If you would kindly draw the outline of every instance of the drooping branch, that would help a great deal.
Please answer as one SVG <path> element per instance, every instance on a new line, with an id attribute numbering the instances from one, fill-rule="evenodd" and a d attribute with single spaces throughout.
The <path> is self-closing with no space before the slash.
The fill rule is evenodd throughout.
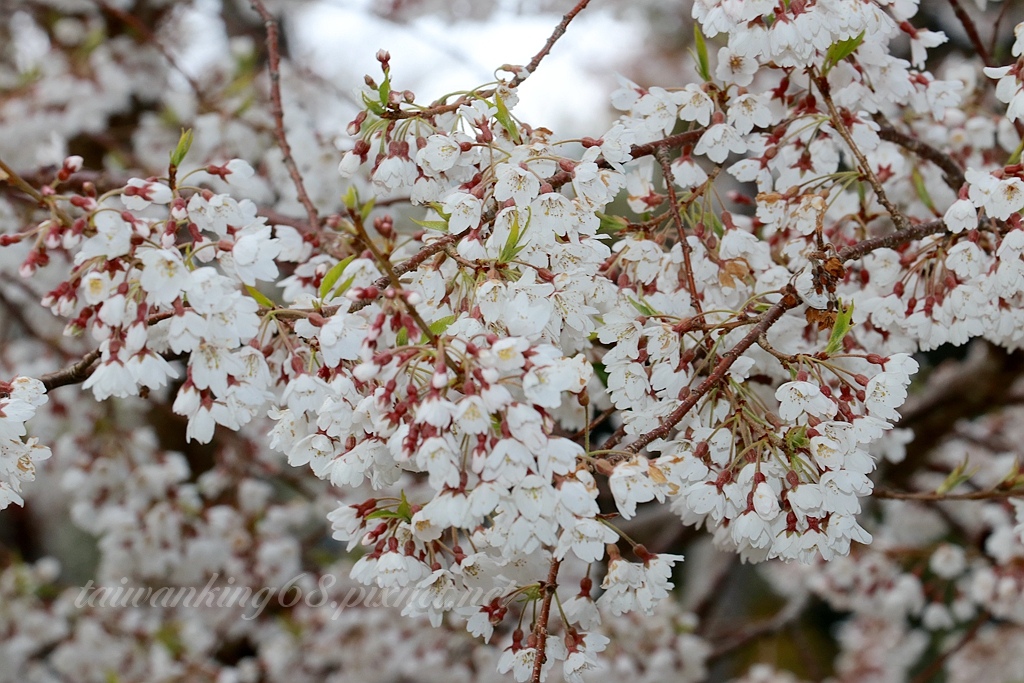
<path id="1" fill-rule="evenodd" d="M 959 0 L 949 0 L 950 5 L 961 24 L 971 43 L 978 55 L 986 66 L 994 66 L 990 54 L 981 38 L 976 25 L 974 21 L 959 2 Z"/>
<path id="2" fill-rule="evenodd" d="M 31 198 L 41 207 L 48 207 L 63 225 L 71 226 L 72 221 L 71 217 L 59 207 L 54 201 L 50 200 L 24 179 L 10 166 L 0 159 L 0 182 L 5 182 Z"/>
<path id="3" fill-rule="evenodd" d="M 261 0 L 251 0 L 251 5 L 264 21 L 268 54 L 268 70 L 270 81 L 270 89 L 271 107 L 277 141 L 283 156 L 283 161 L 293 182 L 298 199 L 305 209 L 311 229 L 315 231 L 319 229 L 320 223 L 318 211 L 307 193 L 301 174 L 293 157 L 284 126 L 284 117 L 280 86 L 280 57 L 278 27 L 277 22 L 267 9 Z"/>
<path id="4" fill-rule="evenodd" d="M 406 110 L 395 108 L 389 108 L 380 114 L 381 118 L 392 120 L 415 118 L 428 118 L 442 114 L 454 112 L 473 99 L 485 99 L 495 95 L 496 89 L 491 88 L 463 95 L 450 102 L 436 102 L 433 106 L 415 110 Z M 570 22 L 589 4 L 590 0 L 581 0 L 567 13 L 563 16 L 562 20 L 555 28 L 543 47 L 531 60 L 509 83 L 510 88 L 518 87 L 531 75 L 536 71 L 542 60 L 546 57 L 557 42 L 565 33 Z"/>
<path id="5" fill-rule="evenodd" d="M 700 400 L 723 380 L 734 362 L 789 310 L 799 305 L 800 300 L 791 284 L 787 285 L 780 300 L 762 314 L 757 322 L 737 344 L 720 356 L 714 368 L 704 380 L 684 398 L 678 406 L 662 420 L 658 427 L 642 435 L 623 450 L 634 455 L 657 439 L 667 436 L 672 430 Z M 609 461 L 622 460 L 626 456 L 619 455 L 608 458 Z"/>
<path id="6" fill-rule="evenodd" d="M 564 15 L 561 21 L 555 28 L 543 47 L 530 61 L 523 71 L 516 75 L 510 83 L 510 87 L 517 87 L 536 71 L 541 62 L 549 53 L 556 43 L 565 33 L 570 22 L 589 4 L 590 0 L 581 0 L 568 12 Z"/>
<path id="7" fill-rule="evenodd" d="M 855 244 L 839 249 L 838 256 L 841 261 L 849 261 L 858 259 L 879 248 L 895 248 L 914 240 L 920 239 L 926 236 L 942 232 L 947 229 L 943 220 L 935 220 L 910 226 L 892 233 L 864 240 Z"/>
<path id="8" fill-rule="evenodd" d="M 872 495 L 877 498 L 896 500 L 927 502 L 962 501 L 994 500 L 1017 497 L 1024 498 L 1024 488 L 1019 487 L 1008 489 L 992 489 L 963 493 L 913 492 L 898 491 L 887 489 L 879 489 L 874 491 Z"/>
<path id="9" fill-rule="evenodd" d="M 656 154 L 659 149 L 680 147 L 697 142 L 706 131 L 704 127 L 693 130 L 673 135 L 648 143 L 632 146 L 630 152 L 632 158 L 635 159 L 645 156 Z"/>
<path id="10" fill-rule="evenodd" d="M 39 378 L 47 392 L 59 387 L 81 383 L 91 375 L 95 363 L 101 355 L 99 349 L 95 349 L 87 354 L 79 361 L 61 370 L 46 374 Z"/>
<path id="11" fill-rule="evenodd" d="M 159 39 L 155 32 L 144 22 L 133 14 L 113 6 L 104 0 L 97 0 L 97 5 L 102 12 L 135 32 L 143 40 L 154 47 L 174 70 L 185 79 L 196 96 L 201 101 L 205 101 L 204 92 L 195 80 L 180 64 L 173 54 Z"/>
<path id="12" fill-rule="evenodd" d="M 548 576 L 546 582 L 542 585 L 543 595 L 540 614 L 535 625 L 533 633 L 536 638 L 536 651 L 533 670 L 531 677 L 531 683 L 540 683 L 542 679 L 542 669 L 547 656 L 546 651 L 548 632 L 548 626 L 552 603 L 557 587 L 557 578 L 560 566 L 560 560 L 552 559 Z"/>
<path id="13" fill-rule="evenodd" d="M 691 248 L 686 235 L 680 212 L 677 194 L 675 190 L 675 181 L 666 147 L 662 146 L 658 148 L 656 156 L 661 166 L 667 193 L 669 200 L 671 217 L 677 228 L 678 238 L 682 252 L 688 287 L 693 305 L 698 314 L 703 314 L 699 296 L 695 281 L 691 259 Z"/>
<path id="14" fill-rule="evenodd" d="M 898 231 L 909 227 L 909 222 L 899 209 L 890 201 L 880 181 L 872 169 L 867 159 L 854 140 L 831 97 L 830 86 L 826 78 L 817 76 L 815 82 L 828 110 L 832 125 L 843 139 L 855 158 L 863 176 L 872 187 L 879 202 L 887 211 Z"/>
<path id="15" fill-rule="evenodd" d="M 951 156 L 932 146 L 916 138 L 910 136 L 889 126 L 882 126 L 878 134 L 881 139 L 897 144 L 912 153 L 937 165 L 944 173 L 944 179 L 947 185 L 956 192 L 966 183 L 963 169 Z"/>

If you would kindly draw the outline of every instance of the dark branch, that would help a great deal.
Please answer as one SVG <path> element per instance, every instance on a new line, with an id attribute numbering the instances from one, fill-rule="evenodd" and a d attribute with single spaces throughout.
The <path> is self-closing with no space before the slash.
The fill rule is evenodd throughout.
<path id="1" fill-rule="evenodd" d="M 308 195 L 300 172 L 294 160 L 289 142 L 286 136 L 280 86 L 280 58 L 278 28 L 277 23 L 266 8 L 261 0 L 251 0 L 251 5 L 264 21 L 266 32 L 266 43 L 268 51 L 268 69 L 270 80 L 270 93 L 272 114 L 274 119 L 277 142 L 282 152 L 284 163 L 295 186 L 297 197 L 306 210 L 311 230 L 317 231 L 320 226 L 318 211 Z"/>

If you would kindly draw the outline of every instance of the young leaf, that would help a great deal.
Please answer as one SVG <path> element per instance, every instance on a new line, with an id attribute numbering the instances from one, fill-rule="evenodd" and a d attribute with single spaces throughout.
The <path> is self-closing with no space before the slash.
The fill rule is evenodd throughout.
<path id="1" fill-rule="evenodd" d="M 370 111 L 378 116 L 382 115 L 386 109 L 378 102 L 372 99 L 364 92 L 361 96 L 364 104 Z"/>
<path id="2" fill-rule="evenodd" d="M 184 159 L 188 152 L 193 141 L 193 134 L 192 129 L 183 129 L 176 147 L 170 154 L 170 164 L 174 167 L 178 167 Z"/>
<path id="3" fill-rule="evenodd" d="M 429 324 L 430 331 L 433 336 L 437 336 L 443 334 L 451 324 L 455 321 L 456 317 L 455 315 L 450 315 L 441 318 Z"/>
<path id="4" fill-rule="evenodd" d="M 646 304 L 630 297 L 629 298 L 630 303 L 644 316 L 653 317 L 659 315 L 656 311 Z"/>
<path id="5" fill-rule="evenodd" d="M 496 94 L 495 97 L 495 103 L 497 110 L 495 117 L 507 132 L 512 140 L 518 144 L 521 140 L 518 130 L 511 117 L 510 113 L 501 96 Z"/>
<path id="6" fill-rule="evenodd" d="M 841 61 L 854 53 L 864 40 L 865 32 L 863 31 L 855 37 L 833 43 L 827 51 L 825 60 L 822 69 L 822 75 L 827 74 L 829 70 Z"/>
<path id="7" fill-rule="evenodd" d="M 969 480 L 979 471 L 980 467 L 975 467 L 968 471 L 969 462 L 966 456 L 965 459 L 954 468 L 943 482 L 936 488 L 935 493 L 942 495 L 947 494 L 961 484 Z"/>
<path id="8" fill-rule="evenodd" d="M 375 198 L 371 198 L 366 204 L 364 204 L 360 210 L 360 215 L 363 221 L 366 222 L 370 214 L 375 206 L 376 200 Z"/>
<path id="9" fill-rule="evenodd" d="M 519 224 L 518 213 L 514 216 L 509 236 L 499 256 L 498 263 L 508 263 L 512 261 L 525 246 L 518 246 L 520 235 L 520 228 Z"/>
<path id="10" fill-rule="evenodd" d="M 358 191 L 355 185 L 350 185 L 346 192 L 342 197 L 342 201 L 346 208 L 353 210 L 357 207 L 359 202 Z"/>
<path id="11" fill-rule="evenodd" d="M 598 230 L 603 234 L 615 234 L 628 227 L 629 224 L 626 218 L 619 216 L 612 216 L 601 212 L 597 212 L 600 222 Z"/>
<path id="12" fill-rule="evenodd" d="M 700 23 L 694 23 L 694 30 L 695 46 L 697 61 L 698 73 L 705 82 L 709 82 L 711 79 L 708 55 L 706 43 L 700 27 Z"/>
<path id="13" fill-rule="evenodd" d="M 329 298 L 333 299 L 338 297 L 345 293 L 355 280 L 355 276 L 354 275 L 344 280 L 334 289 Z"/>
<path id="14" fill-rule="evenodd" d="M 364 516 L 366 520 L 383 519 L 402 519 L 402 516 L 398 513 L 392 510 L 384 509 L 378 509 Z"/>
<path id="15" fill-rule="evenodd" d="M 341 261 L 336 264 L 325 274 L 319 288 L 319 298 L 324 299 L 338 280 L 345 269 L 354 259 L 356 255 L 352 255 Z"/>
<path id="16" fill-rule="evenodd" d="M 245 287 L 250 296 L 262 307 L 272 310 L 275 308 L 275 304 L 266 296 L 253 286 L 247 285 Z"/>
<path id="17" fill-rule="evenodd" d="M 435 230 L 442 232 L 448 232 L 448 225 L 447 221 L 441 220 L 426 220 L 410 219 L 416 224 L 422 227 Z"/>
<path id="18" fill-rule="evenodd" d="M 923 177 L 916 166 L 912 171 L 911 176 L 914 187 L 919 198 L 926 207 L 935 214 L 939 215 L 934 204 L 926 187 Z"/>
<path id="19" fill-rule="evenodd" d="M 830 356 L 836 353 L 842 349 L 842 342 L 846 335 L 852 327 L 852 316 L 854 307 L 852 301 L 849 306 L 844 308 L 839 301 L 840 310 L 837 314 L 836 321 L 834 325 L 826 348 L 825 353 Z"/>
<path id="20" fill-rule="evenodd" d="M 407 521 L 411 521 L 412 515 L 411 506 L 408 501 L 403 490 L 400 495 L 401 496 L 401 500 L 397 510 L 398 515 L 403 519 Z"/>

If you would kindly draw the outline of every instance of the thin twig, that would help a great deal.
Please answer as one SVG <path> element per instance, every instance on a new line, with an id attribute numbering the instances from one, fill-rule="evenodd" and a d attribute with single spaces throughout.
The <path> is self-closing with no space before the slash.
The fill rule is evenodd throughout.
<path id="1" fill-rule="evenodd" d="M 807 601 L 805 595 L 791 599 L 781 610 L 772 617 L 762 622 L 755 624 L 740 632 L 728 641 L 715 647 L 709 655 L 708 660 L 713 662 L 734 651 L 762 637 L 776 633 L 795 621 L 802 613 Z"/>
<path id="2" fill-rule="evenodd" d="M 636 454 L 653 441 L 665 437 L 706 394 L 723 380 L 732 364 L 773 325 L 789 310 L 799 305 L 801 301 L 791 285 L 786 288 L 781 299 L 761 315 L 759 320 L 737 344 L 719 358 L 714 368 L 698 387 L 690 392 L 673 411 L 666 416 L 658 427 L 644 434 L 625 448 L 628 453 Z M 614 455 L 606 459 L 611 462 L 624 459 L 623 455 Z"/>
<path id="3" fill-rule="evenodd" d="M 927 683 L 933 680 L 941 670 L 950 657 L 969 643 L 977 634 L 982 626 L 990 620 L 989 612 L 983 610 L 975 619 L 957 642 L 933 661 L 913 679 L 911 683 Z"/>
<path id="4" fill-rule="evenodd" d="M 1017 488 L 1013 489 L 993 489 L 960 494 L 929 492 L 905 492 L 886 489 L 879 489 L 873 492 L 872 496 L 876 498 L 896 500 L 903 500 L 925 502 L 986 500 L 994 500 L 1017 497 L 1024 497 L 1024 488 Z"/>
<path id="5" fill-rule="evenodd" d="M 531 678 L 531 683 L 540 683 L 543 665 L 546 659 L 546 645 L 548 633 L 548 625 L 551 608 L 551 604 L 557 588 L 557 577 L 560 565 L 560 560 L 552 559 L 548 577 L 542 588 L 544 592 L 540 614 L 533 631 L 536 638 L 536 651 L 534 665 Z"/>
<path id="6" fill-rule="evenodd" d="M 87 379 L 92 373 L 94 363 L 100 356 L 100 349 L 94 349 L 77 362 L 61 370 L 46 374 L 39 378 L 48 393 L 58 387 L 80 383 Z"/>
<path id="7" fill-rule="evenodd" d="M 0 158 L 0 182 L 6 182 L 30 197 L 38 203 L 40 207 L 48 207 L 64 226 L 70 226 L 73 222 L 69 215 L 56 205 L 55 201 L 48 200 L 43 194 L 25 180 L 12 168 Z"/>
<path id="8" fill-rule="evenodd" d="M 96 4 L 102 12 L 110 16 L 136 32 L 143 38 L 145 42 L 151 44 L 178 73 L 184 78 L 200 101 L 204 101 L 205 97 L 199 85 L 192 77 L 178 62 L 170 51 L 159 40 L 154 31 L 135 15 L 115 7 L 102 0 L 96 0 Z"/>
<path id="9" fill-rule="evenodd" d="M 943 220 L 934 220 L 928 222 L 910 226 L 904 229 L 888 234 L 860 241 L 856 244 L 845 247 L 839 250 L 838 257 L 841 261 L 851 261 L 862 257 L 876 249 L 883 248 L 895 248 L 914 240 L 920 239 L 926 236 L 942 232 L 947 229 Z"/>
<path id="10" fill-rule="evenodd" d="M 280 86 L 280 55 L 277 23 L 261 0 L 250 0 L 251 5 L 264 21 L 268 54 L 268 69 L 270 80 L 270 89 L 271 107 L 277 141 L 282 153 L 284 163 L 295 186 L 297 197 L 306 210 L 311 229 L 318 230 L 320 226 L 318 211 L 306 191 L 302 177 L 292 155 L 291 148 L 285 133 L 283 109 Z"/>
<path id="11" fill-rule="evenodd" d="M 695 282 L 691 260 L 691 248 L 687 239 L 678 204 L 678 198 L 674 185 L 675 180 L 672 170 L 667 147 L 663 146 L 657 149 L 656 157 L 661 166 L 667 193 L 669 198 L 671 217 L 677 228 L 678 239 L 682 252 L 687 283 L 693 305 L 698 314 L 703 314 L 700 298 Z"/>
<path id="12" fill-rule="evenodd" d="M 496 93 L 495 87 L 460 96 L 452 102 L 444 103 L 436 103 L 431 107 L 415 110 L 387 109 L 379 115 L 384 119 L 395 120 L 413 118 L 428 118 L 438 115 L 452 112 L 473 99 L 487 99 Z M 513 88 L 518 87 L 531 75 L 535 72 L 541 62 L 549 53 L 555 44 L 565 33 L 570 22 L 589 4 L 590 0 L 580 0 L 562 19 L 546 42 L 542 49 L 533 57 L 527 66 L 510 81 L 508 87 Z"/>
<path id="13" fill-rule="evenodd" d="M 509 87 L 514 88 L 518 86 L 534 73 L 543 59 L 547 56 L 556 43 L 565 33 L 570 22 L 589 4 L 590 0 L 580 0 L 569 12 L 564 15 L 561 21 L 555 28 L 544 46 L 531 60 L 521 73 L 517 74 L 510 83 Z"/>
<path id="14" fill-rule="evenodd" d="M 850 149 L 857 161 L 862 173 L 874 190 L 879 202 L 886 209 L 898 230 L 902 230 L 910 226 L 907 219 L 889 199 L 880 181 L 871 168 L 870 164 L 853 139 L 831 97 L 828 81 L 823 76 L 818 76 L 815 80 L 827 108 L 834 127 Z"/>
<path id="15" fill-rule="evenodd" d="M 951 156 L 928 144 L 888 126 L 882 126 L 877 135 L 883 140 L 895 143 L 922 158 L 932 162 L 944 172 L 944 179 L 946 183 L 954 192 L 959 191 L 966 182 L 963 169 Z"/>
<path id="16" fill-rule="evenodd" d="M 630 152 L 632 158 L 635 159 L 645 156 L 656 154 L 659 149 L 670 147 L 681 147 L 688 144 L 697 142 L 706 131 L 706 127 L 673 135 L 648 143 L 632 146 Z"/>
<path id="17" fill-rule="evenodd" d="M 949 0 L 949 3 L 955 14 L 962 25 L 972 45 L 983 62 L 987 66 L 994 66 L 991 57 L 978 32 L 976 24 L 970 16 L 964 9 L 958 0 Z"/>
<path id="18" fill-rule="evenodd" d="M 444 250 L 450 245 L 454 244 L 466 234 L 468 234 L 469 228 L 461 233 L 445 235 L 421 248 L 417 253 L 408 259 L 392 267 L 392 272 L 396 278 L 417 268 L 430 257 Z M 391 274 L 386 274 L 376 280 L 373 284 L 379 291 L 384 291 L 391 282 Z M 349 312 L 357 311 L 369 304 L 369 300 L 363 299 L 354 303 L 349 310 Z"/>

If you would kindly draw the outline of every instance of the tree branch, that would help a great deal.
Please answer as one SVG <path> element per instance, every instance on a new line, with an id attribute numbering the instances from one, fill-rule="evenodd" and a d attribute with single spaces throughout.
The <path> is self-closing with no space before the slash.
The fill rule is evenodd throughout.
<path id="1" fill-rule="evenodd" d="M 623 449 L 629 453 L 636 454 L 653 441 L 665 437 L 706 394 L 723 380 L 732 364 L 773 325 L 782 317 L 785 312 L 799 305 L 800 300 L 791 284 L 787 286 L 780 300 L 761 315 L 759 320 L 740 342 L 720 357 L 711 373 L 705 378 L 697 388 L 691 391 L 673 411 L 666 416 L 658 427 L 642 435 Z M 627 456 L 618 455 L 608 458 L 609 461 L 622 460 Z"/>
<path id="2" fill-rule="evenodd" d="M 951 156 L 932 146 L 918 139 L 901 132 L 889 126 L 882 126 L 878 134 L 881 139 L 894 143 L 922 158 L 932 162 L 944 172 L 944 179 L 947 185 L 957 193 L 966 182 L 963 169 Z"/>
<path id="3" fill-rule="evenodd" d="M 548 633 L 548 625 L 552 602 L 557 586 L 557 577 L 560 565 L 560 560 L 552 559 L 547 580 L 542 586 L 544 593 L 542 601 L 541 611 L 533 632 L 536 637 L 536 651 L 534 665 L 531 677 L 531 683 L 540 683 L 543 665 L 546 660 L 546 645 Z"/>
<path id="4" fill-rule="evenodd" d="M 691 248 L 688 242 L 681 216 L 678 202 L 678 198 L 674 185 L 674 178 L 668 154 L 668 147 L 662 146 L 657 149 L 656 157 L 661 166 L 667 193 L 669 199 L 671 216 L 676 227 L 684 262 L 688 287 L 693 305 L 698 314 L 703 315 L 700 299 L 694 277 L 691 259 Z"/>
<path id="5" fill-rule="evenodd" d="M 862 173 L 874 190 L 879 202 L 886 209 L 898 230 L 902 230 L 910 226 L 907 219 L 889 199 L 880 181 L 871 168 L 870 164 L 853 139 L 831 97 L 829 84 L 826 78 L 819 75 L 815 80 L 829 113 L 833 126 L 846 143 L 857 161 Z"/>
<path id="6" fill-rule="evenodd" d="M 994 66 L 991 57 L 978 32 L 976 24 L 960 3 L 959 0 L 949 0 L 950 5 L 965 31 L 971 43 L 978 55 L 986 66 Z"/>
<path id="7" fill-rule="evenodd" d="M 994 500 L 1017 497 L 1024 497 L 1024 488 L 1015 488 L 1013 489 L 992 489 L 959 494 L 930 492 L 908 492 L 885 489 L 879 489 L 871 493 L 873 497 L 884 499 L 929 502 Z"/>
<path id="8" fill-rule="evenodd" d="M 942 232 L 947 229 L 943 220 L 935 220 L 910 226 L 892 233 L 864 240 L 855 244 L 839 249 L 838 256 L 841 261 L 851 261 L 862 257 L 878 248 L 895 248 L 914 240 L 920 239 L 926 236 Z"/>
<path id="9" fill-rule="evenodd" d="M 272 114 L 274 119 L 277 141 L 282 153 L 284 163 L 295 186 L 297 197 L 306 210 L 311 229 L 318 232 L 320 225 L 318 212 L 306 191 L 302 177 L 292 155 L 291 148 L 286 136 L 280 86 L 280 59 L 278 29 L 277 23 L 261 0 L 250 0 L 253 8 L 263 20 L 266 32 L 266 43 L 268 51 L 268 70 L 270 81 L 270 93 Z"/>
<path id="10" fill-rule="evenodd" d="M 581 0 L 567 13 L 563 17 L 561 21 L 555 28 L 544 46 L 531 60 L 524 70 L 514 77 L 509 86 L 513 88 L 517 87 L 535 72 L 541 62 L 549 53 L 555 44 L 565 33 L 570 22 L 589 4 L 590 0 Z"/>
<path id="11" fill-rule="evenodd" d="M 0 181 L 4 181 L 30 197 L 43 208 L 49 208 L 56 217 L 66 226 L 70 226 L 73 222 L 69 215 L 56 205 L 56 202 L 50 200 L 34 187 L 26 181 L 12 168 L 0 158 Z"/>
<path id="12" fill-rule="evenodd" d="M 989 621 L 990 615 L 986 610 L 982 610 L 970 625 L 959 640 L 935 659 L 913 679 L 911 683 L 927 683 L 934 680 L 950 657 L 969 643 L 977 634 L 982 626 Z"/>
<path id="13" fill-rule="evenodd" d="M 77 362 L 61 370 L 46 374 L 39 378 L 48 393 L 58 387 L 81 383 L 92 374 L 94 362 L 101 356 L 99 349 L 94 349 Z"/>

